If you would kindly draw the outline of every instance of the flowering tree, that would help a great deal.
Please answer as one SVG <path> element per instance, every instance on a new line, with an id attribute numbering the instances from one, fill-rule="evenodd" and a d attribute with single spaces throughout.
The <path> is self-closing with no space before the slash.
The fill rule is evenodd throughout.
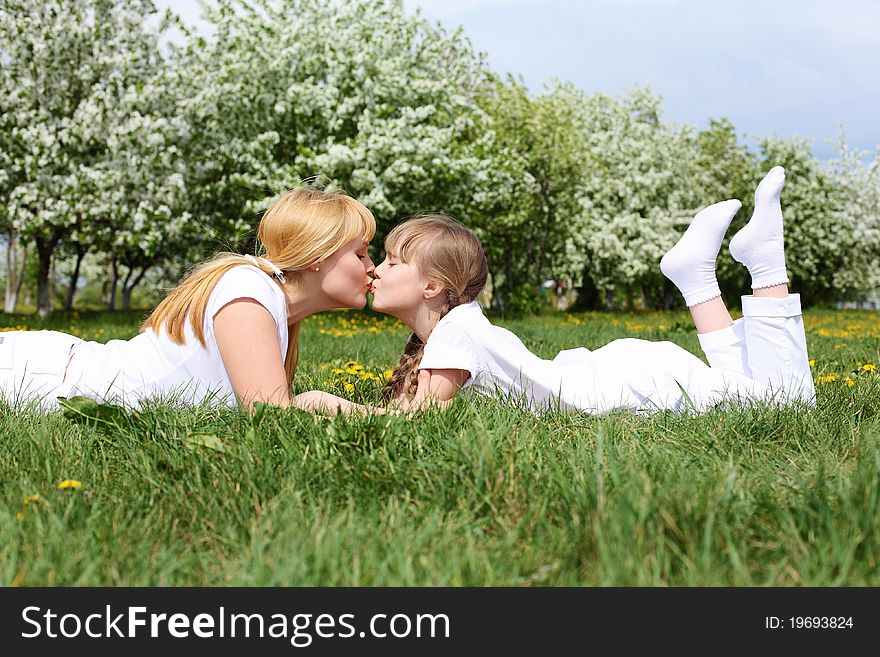
<path id="1" fill-rule="evenodd" d="M 870 153 L 847 147 L 843 134 L 841 134 L 837 159 L 830 164 L 842 197 L 840 204 L 829 218 L 827 233 L 834 235 L 833 241 L 838 241 L 837 248 L 843 250 L 844 260 L 832 276 L 831 280 L 836 299 L 859 300 L 880 290 L 880 149 L 874 152 L 872 160 Z"/>
<path id="2" fill-rule="evenodd" d="M 466 144 L 473 138 L 479 111 L 472 101 L 484 73 L 482 63 L 459 33 L 447 34 L 416 17 L 406 17 L 399 2 L 371 1 L 221 0 L 204 15 L 216 27 L 216 36 L 208 40 L 194 36 L 176 54 L 176 74 L 190 91 L 181 108 L 192 128 L 191 139 L 200 158 L 188 181 L 192 212 L 232 249 L 250 248 L 257 214 L 275 194 L 316 175 L 358 197 L 378 215 L 381 233 L 402 217 L 424 211 L 455 208 L 477 168 Z"/>
<path id="3" fill-rule="evenodd" d="M 786 168 L 786 183 L 781 196 L 785 221 L 786 263 L 792 287 L 802 293 L 811 303 L 834 300 L 841 291 L 835 287 L 835 278 L 842 282 L 851 276 L 840 277 L 840 273 L 848 270 L 857 245 L 856 230 L 861 218 L 852 213 L 842 211 L 845 198 L 832 172 L 822 167 L 813 154 L 810 141 L 796 137 L 787 139 L 765 138 L 759 143 L 764 170 L 775 164 Z"/>
<path id="4" fill-rule="evenodd" d="M 580 191 L 582 214 L 573 238 L 585 265 L 583 276 L 592 280 L 597 289 L 605 291 L 607 306 L 613 305 L 613 293 L 618 284 L 626 291 L 631 305 L 633 291 L 640 290 L 646 297 L 651 287 L 658 288 L 664 284 L 658 264 L 663 255 L 676 241 L 699 204 L 685 164 L 693 155 L 693 137 L 690 129 L 671 126 L 660 122 L 660 99 L 647 89 L 636 89 L 620 100 L 600 94 L 588 98 L 584 113 L 587 124 L 587 156 L 583 166 L 585 172 Z"/>
<path id="5" fill-rule="evenodd" d="M 165 169 L 156 173 L 153 160 L 163 121 L 151 114 L 149 86 L 161 64 L 157 39 L 168 23 L 155 21 L 155 8 L 150 0 L 137 0 L 125 3 L 111 0 L 14 0 L 0 16 L 0 58 L 4 63 L 0 87 L 5 118 L 3 132 L 7 153 L 3 160 L 5 201 L 4 220 L 10 235 L 22 235 L 34 241 L 39 261 L 37 305 L 41 316 L 50 311 L 48 279 L 53 254 L 61 241 L 75 241 L 80 251 L 89 249 L 99 234 L 124 231 L 137 219 L 130 213 L 132 206 L 119 203 L 126 187 L 141 198 L 154 196 L 149 188 L 178 188 L 178 184 Z M 131 139 L 133 131 L 140 131 L 139 139 Z M 138 166 L 148 160 L 151 166 Z"/>
<path id="6" fill-rule="evenodd" d="M 531 96 L 521 81 L 492 79 L 480 101 L 487 113 L 486 136 L 473 151 L 483 163 L 476 178 L 472 204 L 463 214 L 479 232 L 487 251 L 493 283 L 493 304 L 503 311 L 519 311 L 533 309 L 543 282 L 548 276 L 570 278 L 566 245 L 580 211 L 577 194 L 585 160 L 583 120 L 581 115 L 582 95 L 572 86 L 556 82 L 542 94 Z"/>

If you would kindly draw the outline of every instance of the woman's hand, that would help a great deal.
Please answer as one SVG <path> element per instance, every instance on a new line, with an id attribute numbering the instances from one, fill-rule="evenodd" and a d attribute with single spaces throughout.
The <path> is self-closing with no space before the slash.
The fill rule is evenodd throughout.
<path id="1" fill-rule="evenodd" d="M 364 405 L 355 403 L 332 394 L 316 390 L 297 394 L 292 400 L 290 405 L 320 415 L 335 415 L 339 413 L 346 415 L 378 415 L 387 413 L 385 408 Z"/>

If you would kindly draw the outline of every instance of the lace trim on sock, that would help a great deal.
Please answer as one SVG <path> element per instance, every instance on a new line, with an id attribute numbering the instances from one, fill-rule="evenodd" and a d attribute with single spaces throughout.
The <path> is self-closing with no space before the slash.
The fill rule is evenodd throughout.
<path id="1" fill-rule="evenodd" d="M 791 283 L 788 278 L 780 281 L 776 283 L 764 284 L 765 285 L 755 286 L 753 285 L 752 289 L 763 289 L 783 284 L 787 285 Z"/>
<path id="2" fill-rule="evenodd" d="M 700 300 L 686 306 L 690 308 L 701 303 L 704 303 L 711 300 L 722 296 L 721 293 L 712 293 L 710 297 L 702 298 Z"/>

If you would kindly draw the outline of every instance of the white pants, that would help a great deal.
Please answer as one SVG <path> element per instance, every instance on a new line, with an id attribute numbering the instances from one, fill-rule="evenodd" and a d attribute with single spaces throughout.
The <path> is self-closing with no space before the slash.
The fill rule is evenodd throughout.
<path id="1" fill-rule="evenodd" d="M 701 346 L 712 368 L 736 372 L 756 381 L 763 389 L 762 396 L 784 401 L 798 399 L 815 406 L 815 390 L 810 369 L 799 294 L 789 294 L 786 298 L 759 297 L 748 295 L 742 297 L 743 317 L 735 321 L 730 327 L 698 335 Z"/>
<path id="2" fill-rule="evenodd" d="M 57 397 L 66 397 L 71 386 L 63 380 L 72 347 L 81 342 L 80 338 L 56 331 L 41 330 L 37 331 L 18 331 L 0 332 L 0 396 L 8 403 L 17 407 L 33 399 L 44 410 L 58 409 Z"/>

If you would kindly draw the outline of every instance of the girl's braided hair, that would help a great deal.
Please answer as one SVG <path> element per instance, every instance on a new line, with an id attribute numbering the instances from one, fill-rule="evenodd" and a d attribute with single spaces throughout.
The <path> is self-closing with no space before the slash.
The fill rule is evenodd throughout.
<path id="1" fill-rule="evenodd" d="M 474 301 L 485 286 L 488 275 L 488 264 L 481 242 L 467 227 L 448 217 L 441 215 L 428 215 L 409 220 L 398 225 L 390 232 L 385 241 L 385 249 L 403 262 L 414 262 L 424 278 L 440 284 L 445 291 L 445 300 L 441 310 L 441 318 L 457 306 Z M 382 396 L 385 401 L 389 401 L 401 393 L 411 400 L 417 392 L 418 368 L 425 346 L 421 339 L 414 333 L 408 339 L 399 363 L 384 387 Z"/>

